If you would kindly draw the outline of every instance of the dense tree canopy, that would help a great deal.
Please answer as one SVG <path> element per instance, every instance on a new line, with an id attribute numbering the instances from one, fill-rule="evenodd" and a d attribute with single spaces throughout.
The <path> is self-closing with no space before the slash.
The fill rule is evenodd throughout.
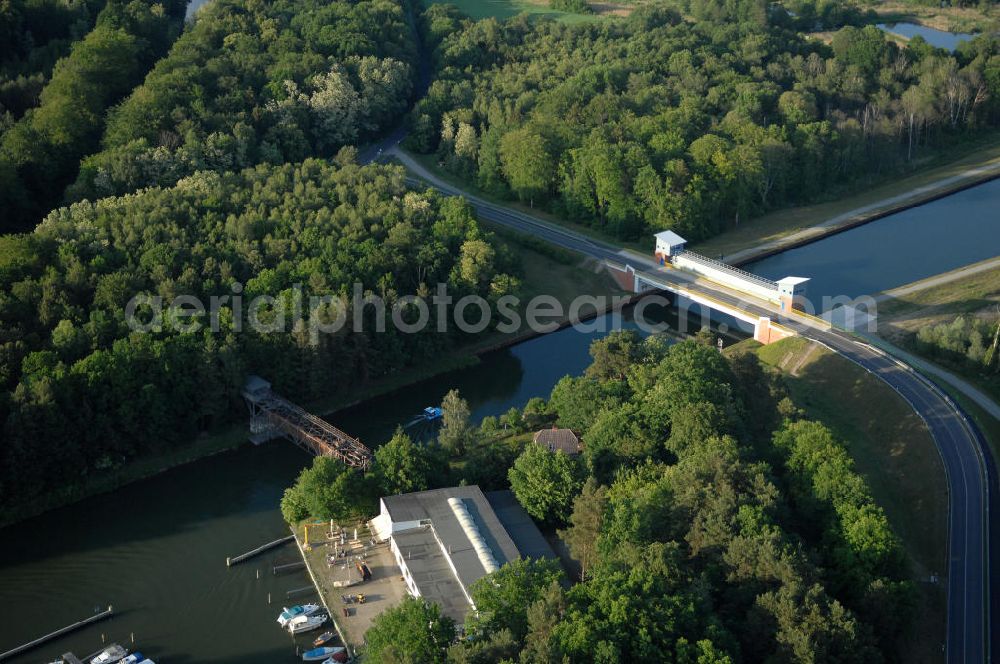
<path id="1" fill-rule="evenodd" d="M 450 618 L 441 615 L 439 607 L 422 599 L 407 597 L 398 605 L 384 611 L 378 615 L 365 635 L 366 645 L 364 651 L 367 660 L 389 664 L 414 664 L 418 663 L 435 664 L 445 662 L 445 652 L 455 635 L 454 623 Z"/>
<path id="2" fill-rule="evenodd" d="M 582 482 L 582 473 L 577 459 L 562 452 L 551 452 L 542 445 L 530 444 L 516 460 L 508 473 L 511 488 L 527 512 L 541 522 L 558 525 L 564 524 L 569 518 L 572 509 L 574 496 L 579 492 Z"/>
<path id="3" fill-rule="evenodd" d="M 80 159 L 97 147 L 107 109 L 130 91 L 157 58 L 164 54 L 179 32 L 186 1 L 170 0 L 160 3 L 120 0 L 110 0 L 98 16 L 94 29 L 73 45 L 68 55 L 56 63 L 50 79 L 39 94 L 39 103 L 4 133 L 0 142 L 0 206 L 5 212 L 0 230 L 7 231 L 32 225 L 62 199 L 63 188 L 75 176 Z"/>
<path id="4" fill-rule="evenodd" d="M 822 423 L 778 416 L 784 389 L 747 353 L 726 357 L 710 346 L 691 340 L 668 347 L 659 339 L 640 340 L 630 333 L 615 333 L 592 348 L 595 361 L 579 384 L 599 388 L 575 391 L 560 382 L 547 406 L 561 419 L 568 413 L 589 448 L 594 427 L 619 413 L 639 425 L 604 438 L 599 468 L 586 451 L 588 477 L 582 488 L 573 476 L 554 483 L 549 467 L 570 457 L 530 444 L 511 469 L 511 485 L 524 506 L 539 522 L 562 522 L 566 502 L 551 497 L 569 494 L 569 526 L 558 532 L 580 565 L 575 586 L 565 587 L 553 562 L 514 561 L 475 583 L 470 591 L 477 608 L 465 621 L 467 636 L 447 651 L 450 662 L 612 662 L 659 661 L 732 663 L 745 661 L 802 662 L 894 660 L 899 640 L 909 633 L 914 594 L 903 549 L 843 446 Z M 693 426 L 691 413 L 713 413 Z"/>
<path id="5" fill-rule="evenodd" d="M 196 21 L 132 94 L 111 113 L 103 140 L 103 150 L 83 162 L 79 179 L 69 193 L 75 199 L 123 194 L 149 185 L 168 185 L 198 170 L 236 170 L 259 163 L 296 162 L 310 156 L 330 156 L 344 144 L 356 144 L 394 123 L 409 104 L 415 48 L 412 31 L 407 21 L 407 0 L 363 0 L 356 2 L 327 2 L 319 0 L 214 0 L 199 11 Z"/>
<path id="6" fill-rule="evenodd" d="M 153 188 L 137 195 L 80 203 L 53 212 L 32 234 L 0 237 L 0 378 L 4 395 L 0 401 L 0 497 L 5 506 L 28 500 L 55 484 L 117 465 L 141 455 L 172 448 L 240 413 L 240 391 L 247 372 L 265 375 L 282 394 L 293 399 L 316 398 L 438 355 L 466 336 L 449 325 L 447 333 L 437 333 L 438 307 L 429 307 L 431 319 L 423 332 L 405 335 L 390 321 L 380 333 L 374 305 L 343 310 L 343 324 L 336 333 L 315 333 L 312 323 L 330 322 L 338 316 L 322 307 L 310 313 L 310 296 L 352 297 L 353 284 L 384 298 L 389 308 L 406 296 L 430 294 L 429 284 L 447 283 L 456 299 L 467 293 L 496 299 L 515 283 L 504 271 L 511 261 L 499 252 L 481 284 L 468 285 L 455 269 L 464 243 L 489 240 L 464 201 L 408 191 L 400 167 L 356 166 L 346 151 L 339 166 L 316 161 L 223 174 L 202 172 L 166 189 Z M 240 295 L 246 304 L 241 318 L 234 316 L 233 303 L 223 299 L 214 333 L 207 312 L 193 332 L 173 324 L 171 302 L 179 295 L 197 297 L 208 310 L 212 297 Z M 126 304 L 137 294 L 164 301 L 163 331 L 133 332 L 126 323 Z M 393 485 L 419 486 L 422 461 L 401 459 L 391 473 Z M 276 298 L 257 312 L 260 327 L 250 325 L 250 304 L 257 295 Z M 291 321 L 296 299 L 302 302 L 302 318 Z M 51 440 L 60 440 L 60 456 L 50 454 Z"/>
<path id="7" fill-rule="evenodd" d="M 689 0 L 640 5 L 627 20 L 571 25 L 546 20 L 467 21 L 450 9 L 434 5 L 423 16 L 428 43 L 436 46 L 437 77 L 412 114 L 411 147 L 438 155 L 448 168 L 491 192 L 539 205 L 622 238 L 634 238 L 650 230 L 674 229 L 691 240 L 704 239 L 773 208 L 829 196 L 831 186 L 906 168 L 918 155 L 1000 121 L 1000 39 L 984 35 L 951 55 L 922 43 L 900 48 L 873 25 L 842 28 L 828 46 L 792 30 L 787 20 L 774 20 L 763 0 Z"/>
<path id="8" fill-rule="evenodd" d="M 314 459 L 311 467 L 302 470 L 295 484 L 286 490 L 281 502 L 282 515 L 289 523 L 294 524 L 308 517 L 324 520 L 332 519 L 340 523 L 356 518 L 364 518 L 370 516 L 374 499 L 375 488 L 370 479 L 361 477 L 341 462 L 328 457 L 319 456 Z"/>
<path id="9" fill-rule="evenodd" d="M 68 54 L 72 44 L 82 38 L 91 30 L 98 15 L 104 4 L 104 0 L 7 0 L 0 5 L 0 133 L 39 102 L 39 93 L 51 75 L 55 63 Z"/>

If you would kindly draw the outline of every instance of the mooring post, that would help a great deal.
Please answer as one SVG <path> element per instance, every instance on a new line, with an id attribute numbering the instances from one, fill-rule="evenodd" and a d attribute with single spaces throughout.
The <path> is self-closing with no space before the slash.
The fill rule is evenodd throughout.
<path id="1" fill-rule="evenodd" d="M 271 593 L 268 593 L 268 605 L 272 604 L 271 603 Z"/>
<path id="2" fill-rule="evenodd" d="M 230 557 L 227 557 L 226 559 L 226 563 L 227 567 L 230 567 L 231 565 L 231 561 Z"/>

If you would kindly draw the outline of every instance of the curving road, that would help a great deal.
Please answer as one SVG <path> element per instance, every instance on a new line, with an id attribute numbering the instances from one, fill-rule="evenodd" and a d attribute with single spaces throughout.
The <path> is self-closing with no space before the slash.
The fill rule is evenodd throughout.
<path id="1" fill-rule="evenodd" d="M 997 554 L 990 551 L 990 537 L 997 538 L 996 525 L 989 522 L 991 502 L 996 502 L 997 472 L 984 438 L 963 411 L 933 383 L 900 360 L 842 331 L 828 328 L 815 320 L 797 315 L 784 316 L 773 305 L 700 278 L 658 268 L 652 260 L 642 260 L 618 248 L 532 216 L 476 197 L 436 177 L 396 146 L 401 136 L 392 136 L 366 155 L 370 159 L 385 156 L 397 159 L 421 180 L 446 194 L 463 196 L 475 207 L 480 217 L 600 260 L 632 264 L 641 278 L 656 283 L 683 281 L 687 286 L 704 290 L 707 295 L 760 316 L 769 317 L 848 358 L 888 384 L 904 398 L 924 420 L 938 447 L 946 472 L 949 489 L 949 520 L 946 661 L 958 663 L 976 663 L 990 661 L 991 639 L 1000 638 L 1000 626 L 991 627 L 991 603 L 1000 600 L 1000 591 L 991 592 L 991 569 L 997 569 Z"/>

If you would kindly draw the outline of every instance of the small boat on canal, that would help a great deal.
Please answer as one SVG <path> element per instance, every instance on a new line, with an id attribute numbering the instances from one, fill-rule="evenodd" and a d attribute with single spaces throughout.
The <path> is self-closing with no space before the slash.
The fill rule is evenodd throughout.
<path id="1" fill-rule="evenodd" d="M 115 664 L 127 656 L 129 651 L 117 644 L 112 644 L 90 659 L 90 664 Z"/>
<path id="2" fill-rule="evenodd" d="M 322 647 L 307 651 L 302 656 L 303 661 L 327 661 L 331 660 L 335 662 L 346 662 L 347 658 L 346 648 L 341 646 L 339 647 Z"/>
<path id="3" fill-rule="evenodd" d="M 297 605 L 290 608 L 284 608 L 276 621 L 283 627 L 287 627 L 290 622 L 297 617 L 306 616 L 311 616 L 321 611 L 322 607 L 316 604 L 306 604 L 302 605 Z"/>
<path id="4" fill-rule="evenodd" d="M 320 615 L 308 616 L 301 615 L 291 620 L 287 626 L 288 631 L 294 635 L 314 630 L 326 623 L 327 617 L 324 613 Z"/>

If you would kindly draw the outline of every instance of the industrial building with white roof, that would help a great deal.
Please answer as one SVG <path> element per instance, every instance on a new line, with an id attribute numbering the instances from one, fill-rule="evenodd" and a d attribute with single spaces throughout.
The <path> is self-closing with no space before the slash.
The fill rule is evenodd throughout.
<path id="1" fill-rule="evenodd" d="M 372 530 L 379 540 L 387 540 L 410 594 L 437 603 L 445 614 L 462 625 L 468 612 L 475 607 L 469 589 L 474 582 L 508 562 L 521 558 L 556 557 L 535 524 L 509 491 L 483 492 L 475 485 L 439 489 L 386 497 L 380 499 L 380 514 L 371 521 Z"/>

